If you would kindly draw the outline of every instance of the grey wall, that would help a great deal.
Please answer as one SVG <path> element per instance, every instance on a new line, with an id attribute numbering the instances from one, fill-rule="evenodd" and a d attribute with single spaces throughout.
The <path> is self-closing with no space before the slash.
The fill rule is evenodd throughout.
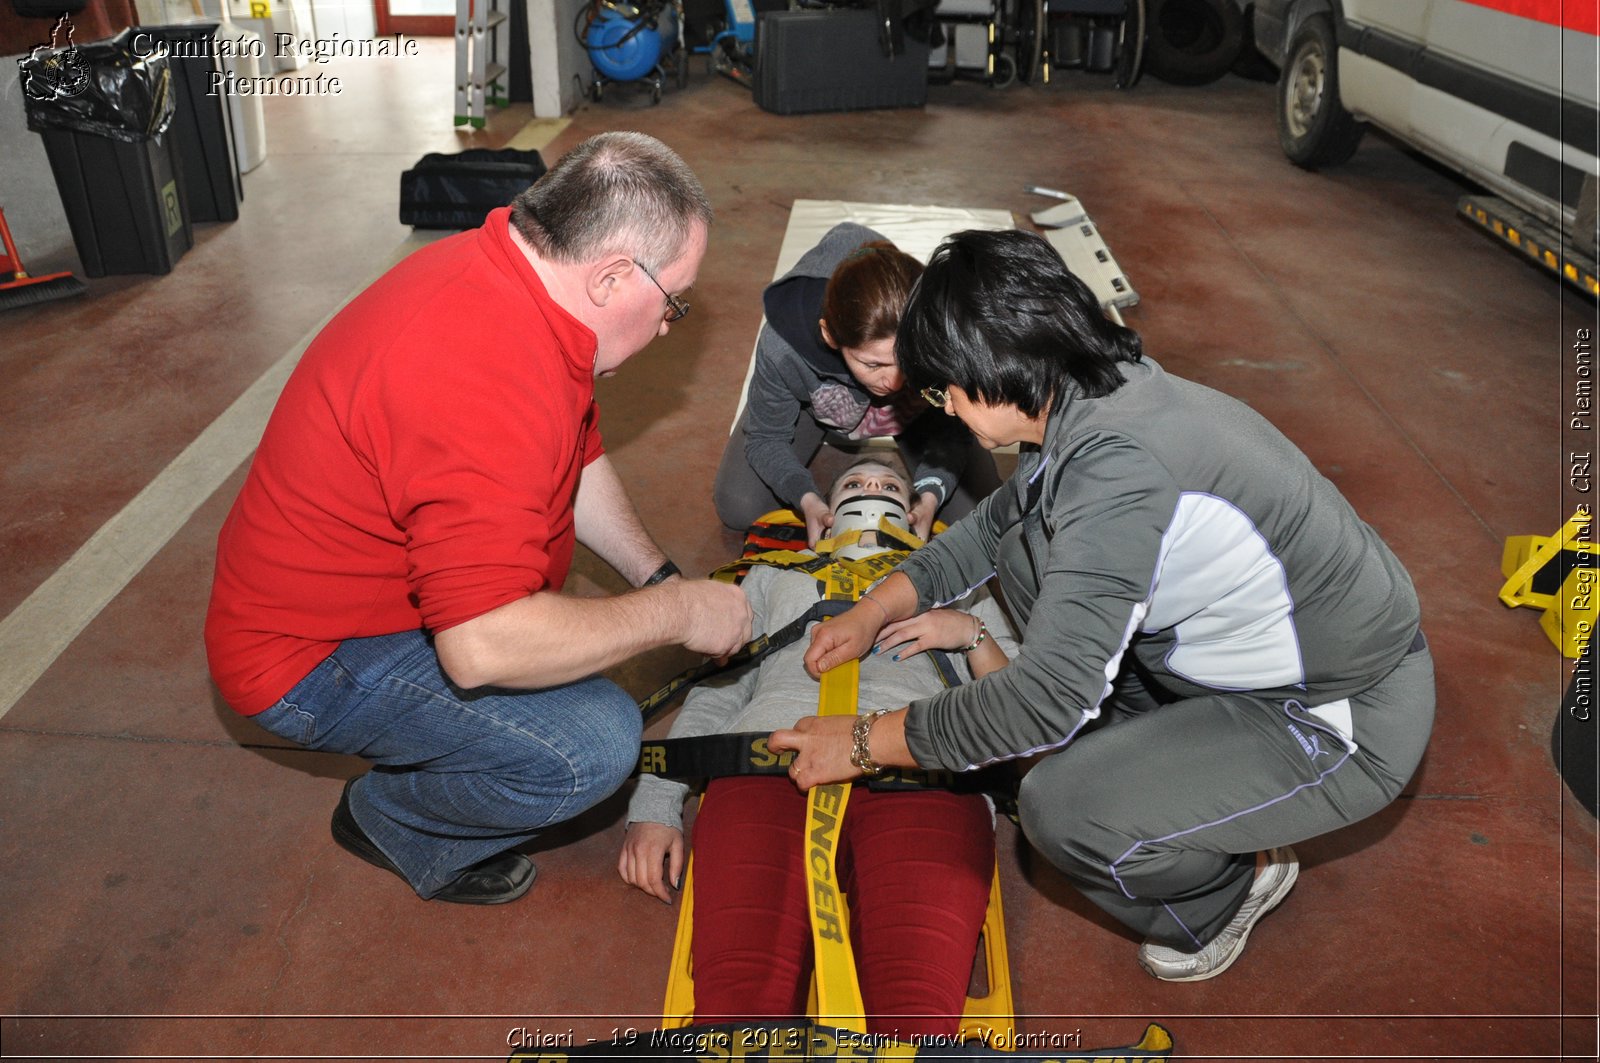
<path id="1" fill-rule="evenodd" d="M 27 131 L 22 90 L 17 62 L 22 56 L 0 57 L 0 204 L 21 256 L 32 272 L 40 272 L 45 264 L 67 256 L 76 261 L 69 227 L 39 135 Z"/>
<path id="2" fill-rule="evenodd" d="M 576 109 L 593 74 L 586 50 L 576 37 L 574 27 L 579 10 L 586 5 L 585 0 L 527 0 L 531 62 L 535 116 L 549 118 L 560 117 Z"/>

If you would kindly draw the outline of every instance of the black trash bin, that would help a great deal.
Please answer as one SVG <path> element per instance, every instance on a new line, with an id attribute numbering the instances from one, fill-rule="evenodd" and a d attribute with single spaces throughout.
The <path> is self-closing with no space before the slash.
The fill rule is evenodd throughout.
<path id="1" fill-rule="evenodd" d="M 85 274 L 91 277 L 124 274 L 166 274 L 193 244 L 192 226 L 178 181 L 169 130 L 175 111 L 173 81 L 164 50 L 140 56 L 132 46 L 130 29 L 111 39 L 35 53 L 19 61 L 23 77 L 25 108 L 30 129 L 41 134 Z"/>
<path id="2" fill-rule="evenodd" d="M 211 92 L 213 73 L 223 71 L 215 39 L 218 23 L 199 22 L 139 27 L 133 31 L 133 47 L 144 51 L 149 43 L 162 43 L 169 50 L 168 65 L 172 72 L 176 106 L 172 128 L 179 186 L 192 222 L 235 221 L 244 194 L 234 147 L 234 134 L 225 97 Z"/>

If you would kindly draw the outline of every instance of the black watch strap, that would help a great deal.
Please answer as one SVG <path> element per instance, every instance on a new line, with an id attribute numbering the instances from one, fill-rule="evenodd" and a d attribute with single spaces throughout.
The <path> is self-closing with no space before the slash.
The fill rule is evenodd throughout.
<path id="1" fill-rule="evenodd" d="M 667 560 L 641 584 L 641 588 L 653 586 L 662 582 L 674 575 L 681 575 L 681 571 L 671 560 Z"/>

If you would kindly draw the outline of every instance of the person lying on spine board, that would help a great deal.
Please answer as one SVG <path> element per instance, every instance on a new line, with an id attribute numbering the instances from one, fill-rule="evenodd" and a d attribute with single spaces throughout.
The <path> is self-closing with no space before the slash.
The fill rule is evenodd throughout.
<path id="1" fill-rule="evenodd" d="M 870 1033 L 955 1034 L 959 1025 L 995 863 L 992 811 L 983 795 L 931 789 L 877 793 L 859 785 L 851 792 L 841 831 L 838 872 L 850 904 L 852 940 Z M 696 880 L 691 951 L 697 1023 L 773 1020 L 805 1015 L 813 957 L 804 864 L 805 794 L 783 776 L 738 776 L 712 779 L 695 819 Z M 861 661 L 857 708 L 863 714 L 927 696 L 943 687 L 925 651 L 948 650 L 962 681 L 1003 668 L 1014 645 L 1011 628 L 994 600 L 980 591 L 968 612 L 942 608 L 885 628 L 877 647 Z M 693 688 L 669 733 L 674 738 L 717 733 L 770 732 L 818 710 L 819 684 L 803 670 L 804 638 L 732 678 Z M 645 774 L 632 797 L 618 869 L 623 880 L 669 904 L 686 864 L 681 812 L 688 785 Z M 888 466 L 869 459 L 844 470 L 829 492 L 835 542 L 857 528 L 866 532 L 857 543 L 840 545 L 834 555 L 858 559 L 896 548 L 877 541 L 880 518 L 907 529 L 907 480 Z M 819 579 L 803 572 L 755 565 L 742 583 L 754 611 L 754 631 L 773 631 L 806 612 L 821 596 Z"/>

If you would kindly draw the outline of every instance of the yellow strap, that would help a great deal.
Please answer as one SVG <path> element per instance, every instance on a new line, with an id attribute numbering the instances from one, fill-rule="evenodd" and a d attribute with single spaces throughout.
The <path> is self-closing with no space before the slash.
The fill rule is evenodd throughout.
<path id="1" fill-rule="evenodd" d="M 827 561 L 809 553 L 781 550 L 774 550 L 739 559 L 719 567 L 711 572 L 707 578 L 732 582 L 751 567 L 757 565 L 784 569 L 809 570 L 822 567 Z"/>
<path id="2" fill-rule="evenodd" d="M 805 553 L 776 550 L 758 554 L 721 566 L 710 573 L 708 578 L 731 582 L 751 567 L 760 566 L 803 572 L 814 575 L 820 580 L 825 580 L 831 568 L 837 568 L 857 578 L 862 588 L 888 575 L 909 553 L 904 550 L 893 550 L 862 559 L 832 558 Z M 819 548 L 832 549 L 836 541 L 826 540 L 818 544 Z M 856 533 L 847 533 L 846 540 Z M 836 545 L 848 545 L 847 541 Z"/>
<path id="3" fill-rule="evenodd" d="M 889 551 L 861 559 L 835 559 L 834 564 L 856 576 L 860 582 L 863 590 L 869 585 L 886 576 L 902 561 L 908 556 L 907 551 Z"/>
<path id="4" fill-rule="evenodd" d="M 866 1033 L 863 1003 L 836 868 L 840 826 L 850 796 L 849 782 L 813 787 L 808 794 L 806 849 L 807 892 L 812 933 L 817 999 L 816 1020 L 850 1030 Z M 852 659 L 822 674 L 819 697 L 819 715 L 856 715 L 860 662 Z M 827 570 L 825 599 L 854 601 L 863 587 L 854 575 L 836 566 Z"/>
<path id="5" fill-rule="evenodd" d="M 892 523 L 885 517 L 881 517 L 877 531 L 879 543 L 891 542 L 900 546 L 895 563 L 904 558 L 906 553 L 925 545 L 924 541 L 908 531 Z M 816 552 L 820 554 L 832 554 L 840 548 L 856 544 L 864 533 L 864 529 L 855 529 L 830 538 L 819 540 L 815 547 Z"/>

